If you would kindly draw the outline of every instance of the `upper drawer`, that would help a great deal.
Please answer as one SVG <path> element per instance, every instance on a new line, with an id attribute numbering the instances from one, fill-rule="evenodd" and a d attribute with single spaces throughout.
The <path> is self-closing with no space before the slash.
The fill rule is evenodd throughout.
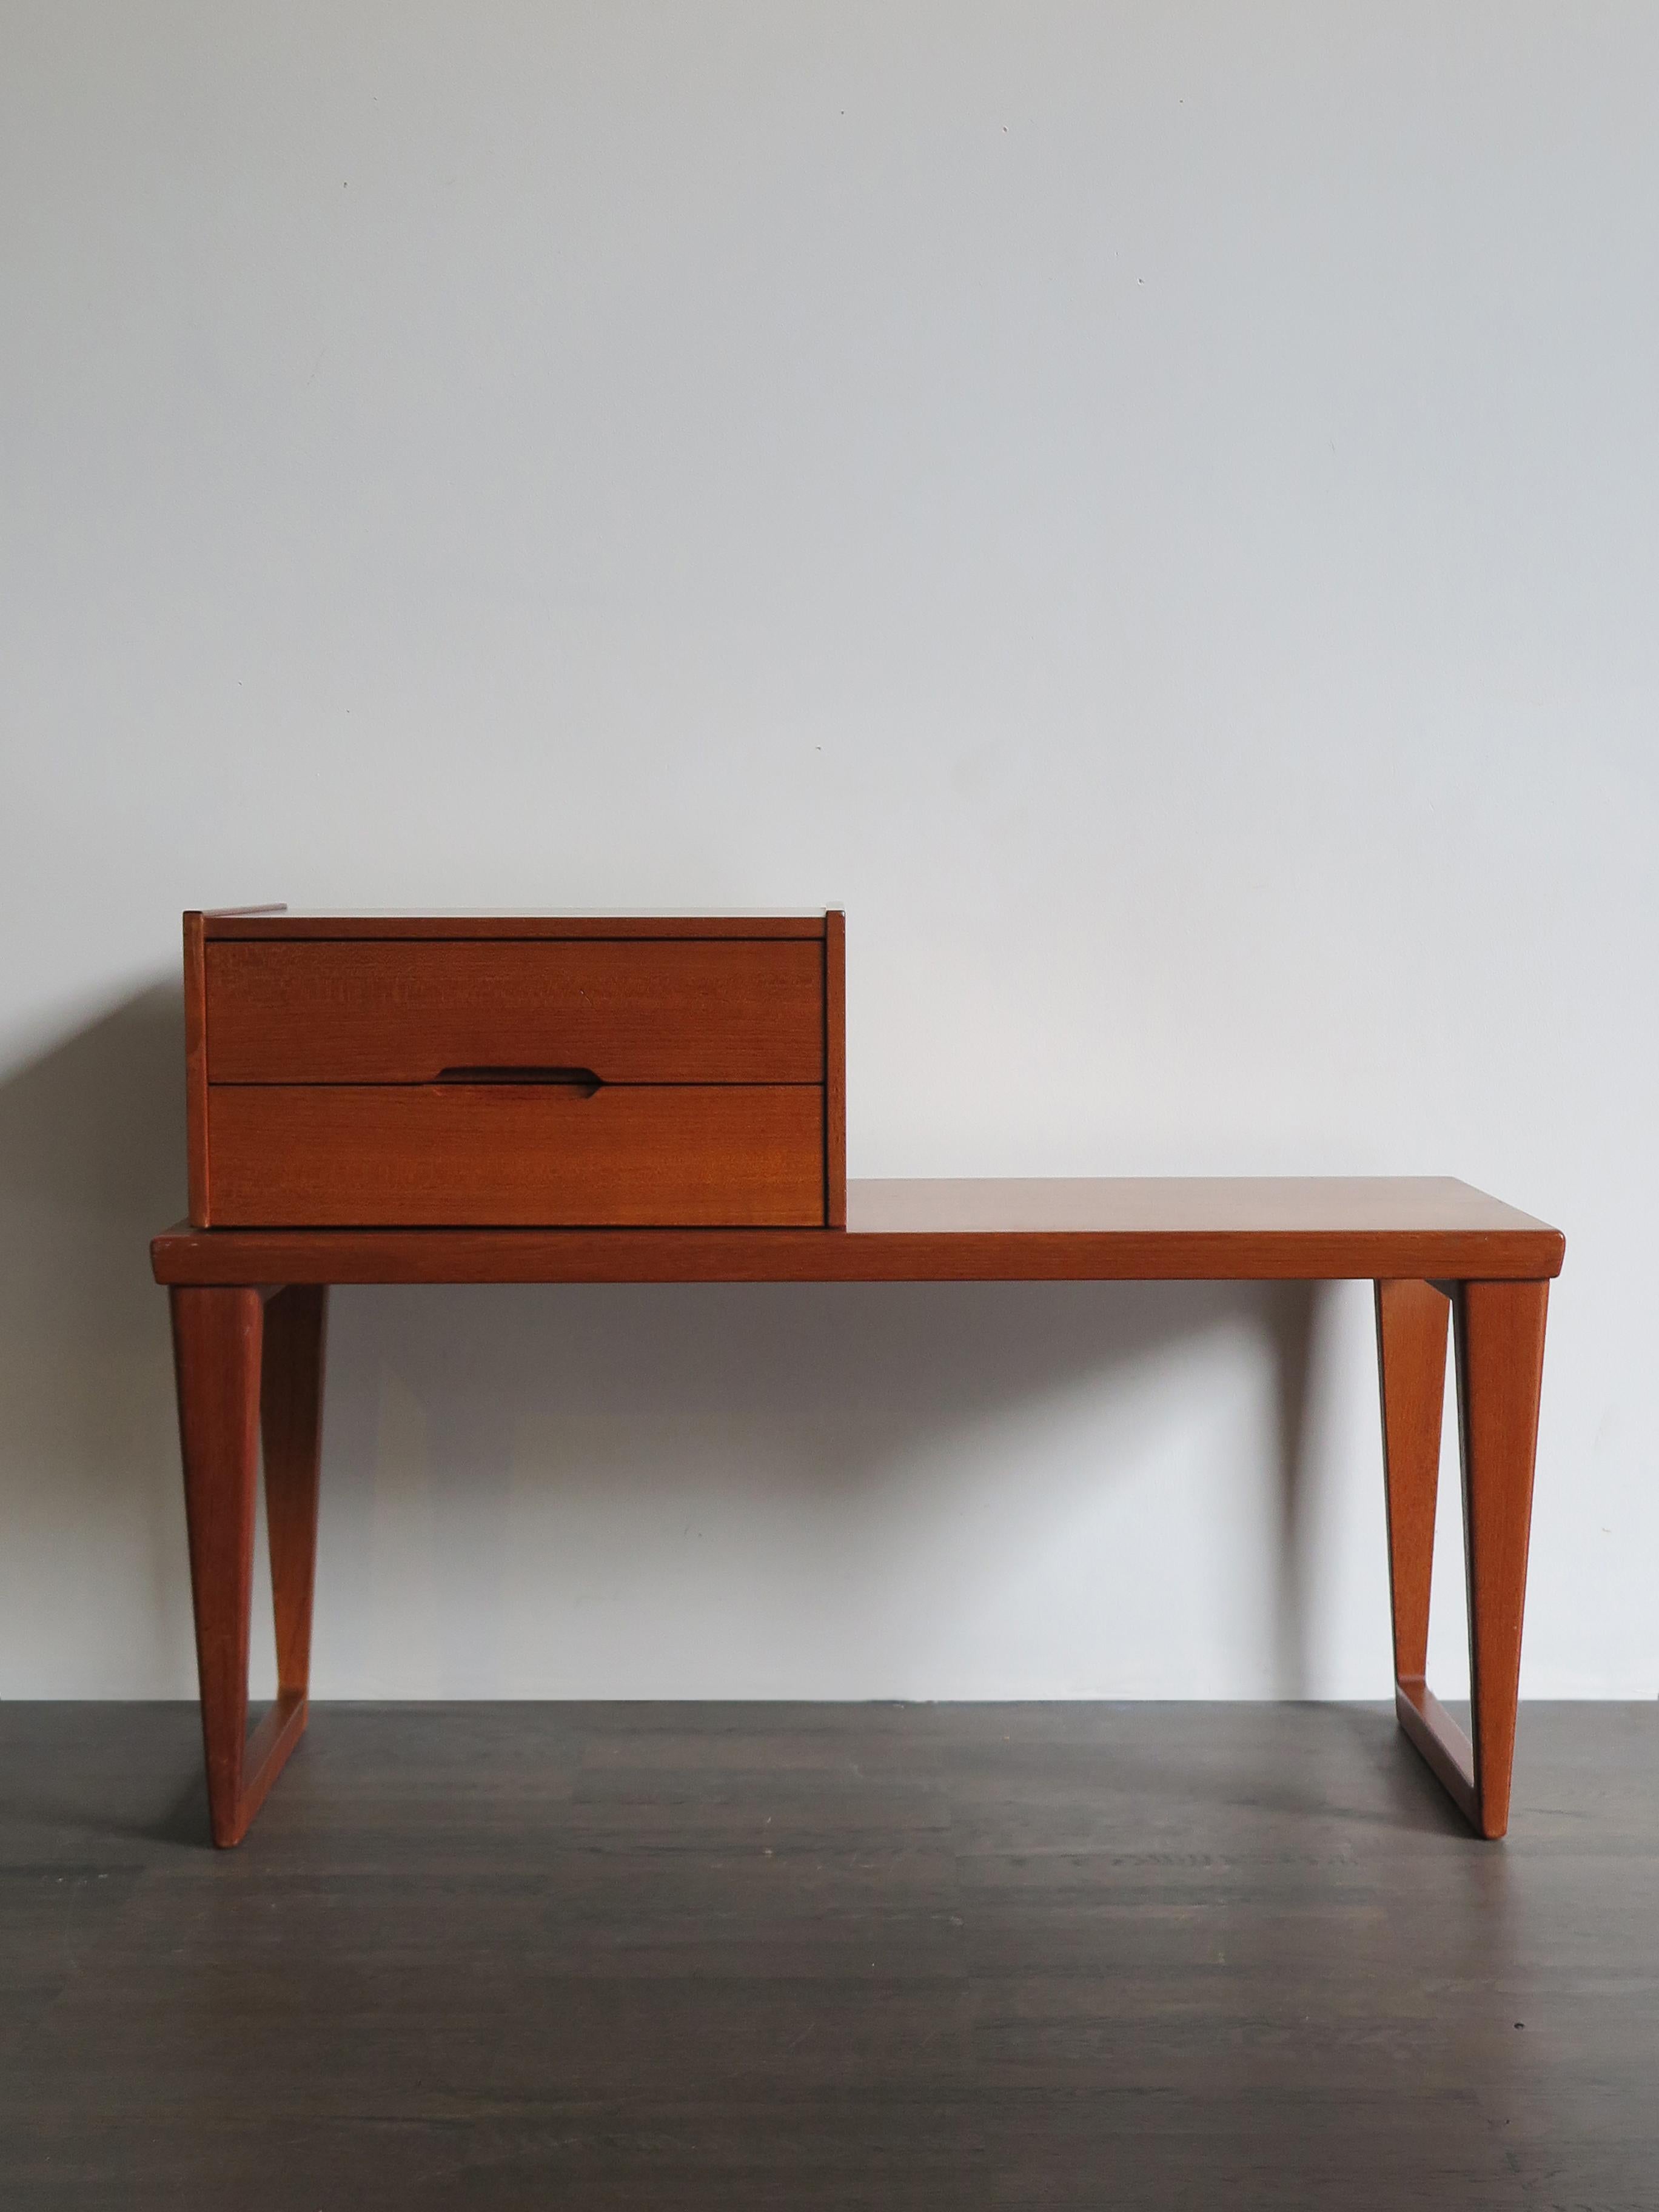
<path id="1" fill-rule="evenodd" d="M 605 1083 L 821 1083 L 824 1074 L 823 945 L 808 940 L 211 941 L 204 949 L 208 1079 L 214 1083 L 424 1083 L 453 1069 L 588 1067 Z"/>

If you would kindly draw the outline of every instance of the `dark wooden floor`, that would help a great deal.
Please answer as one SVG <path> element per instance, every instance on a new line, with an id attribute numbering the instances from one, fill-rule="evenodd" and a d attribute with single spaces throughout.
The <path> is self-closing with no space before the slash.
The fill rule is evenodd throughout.
<path id="1" fill-rule="evenodd" d="M 1529 1707 L 1522 1716 L 1514 1832 L 1501 1846 L 1470 1840 L 1380 1710 L 1302 1706 L 573 1706 L 325 1707 L 241 1851 L 207 1849 L 193 1708 L 50 1705 L 0 1707 L 0 2203 L 7 2211 L 336 2212 L 629 2208 L 1227 2208 L 1659 2207 L 1659 1705 Z"/>

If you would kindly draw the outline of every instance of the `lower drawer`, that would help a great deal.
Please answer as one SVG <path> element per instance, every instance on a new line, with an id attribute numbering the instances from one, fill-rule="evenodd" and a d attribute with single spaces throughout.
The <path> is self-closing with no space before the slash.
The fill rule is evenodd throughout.
<path id="1" fill-rule="evenodd" d="M 209 1088 L 208 1197 L 213 1226 L 821 1225 L 824 1218 L 823 1091 L 819 1085 L 605 1086 L 588 1097 L 573 1087 L 520 1085 L 410 1086 L 227 1085 Z"/>

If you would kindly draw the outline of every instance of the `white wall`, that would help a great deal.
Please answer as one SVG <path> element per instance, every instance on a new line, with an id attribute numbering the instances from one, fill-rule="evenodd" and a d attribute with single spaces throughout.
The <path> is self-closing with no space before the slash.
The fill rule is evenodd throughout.
<path id="1" fill-rule="evenodd" d="M 1457 1172 L 1561 1224 L 1570 1255 L 1553 1310 L 1525 1680 L 1529 1693 L 1652 1694 L 1659 1686 L 1654 1305 L 1659 450 L 1659 14 L 1650 6 L 1087 4 L 36 5 L 0 5 L 0 618 L 4 626 L 0 1078 L 0 1691 L 18 1695 L 188 1695 L 193 1682 L 163 1298 L 147 1280 L 146 1237 L 183 1209 L 178 912 L 209 902 L 847 907 L 854 1173 Z M 317 1670 L 321 1694 L 1382 1695 L 1389 1673 L 1369 1295 L 1202 1287 L 347 1291 L 336 1303 Z M 1437 1659 L 1455 1684 L 1459 1625 L 1451 1587 Z"/>

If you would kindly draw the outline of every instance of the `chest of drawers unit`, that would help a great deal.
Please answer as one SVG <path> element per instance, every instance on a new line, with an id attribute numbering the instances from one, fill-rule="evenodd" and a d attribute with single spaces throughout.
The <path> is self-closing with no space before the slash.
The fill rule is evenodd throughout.
<path id="1" fill-rule="evenodd" d="M 279 910 L 185 916 L 191 1220 L 197 1226 L 841 1226 L 845 1218 L 843 923 L 840 913 L 797 917 L 440 917 L 297 915 Z"/>

